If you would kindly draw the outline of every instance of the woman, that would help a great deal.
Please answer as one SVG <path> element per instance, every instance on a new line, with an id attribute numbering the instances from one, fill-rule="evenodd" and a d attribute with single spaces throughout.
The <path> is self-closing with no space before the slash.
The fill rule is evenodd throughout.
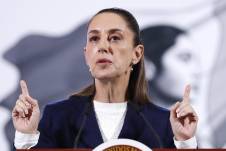
<path id="1" fill-rule="evenodd" d="M 193 91 L 192 99 L 199 94 L 198 87 L 200 80 L 201 75 L 200 66 L 201 65 L 200 58 L 198 58 L 197 50 L 186 32 L 178 28 L 172 26 L 164 25 L 158 25 L 146 28 L 141 31 L 141 36 L 143 40 L 145 48 L 145 57 L 146 69 L 147 73 L 153 73 L 151 75 L 147 74 L 146 76 L 149 82 L 150 94 L 152 98 L 152 101 L 159 105 L 164 107 L 168 107 L 183 97 L 181 91 L 186 83 L 190 83 L 192 87 Z"/>
<path id="2" fill-rule="evenodd" d="M 127 138 L 139 141 L 152 148 L 161 147 L 175 147 L 174 142 L 176 143 L 177 147 L 181 147 L 181 141 L 186 144 L 194 140 L 197 123 L 197 116 L 189 103 L 189 97 L 190 87 L 187 86 L 182 102 L 177 102 L 172 108 L 171 113 L 149 102 L 147 92 L 144 70 L 144 48 L 140 40 L 139 27 L 136 20 L 130 13 L 125 10 L 116 8 L 110 8 L 99 11 L 90 21 L 88 25 L 87 36 L 87 42 L 84 51 L 86 62 L 94 79 L 94 83 L 66 100 L 47 105 L 40 123 L 39 122 L 40 111 L 38 107 L 38 102 L 30 96 L 25 82 L 21 81 L 22 94 L 20 95 L 12 112 L 13 122 L 16 130 L 15 143 L 16 148 L 28 148 L 32 147 L 53 148 L 70 148 L 74 147 L 85 148 L 94 148 L 100 144 L 111 139 L 118 138 Z M 175 137 L 175 142 L 172 138 Z"/>

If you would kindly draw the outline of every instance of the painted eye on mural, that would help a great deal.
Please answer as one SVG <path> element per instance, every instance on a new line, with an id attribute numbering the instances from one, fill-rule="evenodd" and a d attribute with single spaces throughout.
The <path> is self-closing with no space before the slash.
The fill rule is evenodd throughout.
<path id="1" fill-rule="evenodd" d="M 177 55 L 178 58 L 184 62 L 188 62 L 192 59 L 192 55 L 189 53 L 181 53 Z"/>

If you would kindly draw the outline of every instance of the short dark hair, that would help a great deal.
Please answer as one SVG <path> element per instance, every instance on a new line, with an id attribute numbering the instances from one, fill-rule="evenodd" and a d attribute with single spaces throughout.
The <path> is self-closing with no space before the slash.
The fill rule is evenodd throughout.
<path id="1" fill-rule="evenodd" d="M 185 31 L 176 27 L 167 25 L 157 25 L 153 26 L 142 29 L 141 33 L 141 37 L 146 51 L 144 52 L 145 58 L 146 58 L 152 62 L 156 67 L 157 74 L 160 74 L 162 70 L 162 58 L 164 54 L 170 47 L 174 45 L 178 36 L 182 34 L 185 34 Z"/>

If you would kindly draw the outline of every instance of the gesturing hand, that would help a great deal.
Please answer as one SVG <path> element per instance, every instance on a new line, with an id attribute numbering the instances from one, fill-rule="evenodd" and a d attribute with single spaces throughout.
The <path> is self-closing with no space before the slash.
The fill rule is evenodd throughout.
<path id="1" fill-rule="evenodd" d="M 181 141 L 187 140 L 188 139 L 194 136 L 196 131 L 198 121 L 198 117 L 196 113 L 190 104 L 189 95 L 190 95 L 191 87 L 190 85 L 187 85 L 185 89 L 185 90 L 182 102 L 178 102 L 173 105 L 170 112 L 170 120 L 173 132 L 176 139 L 176 140 Z"/>
<path id="2" fill-rule="evenodd" d="M 22 92 L 20 95 L 12 112 L 12 117 L 14 126 L 16 130 L 21 132 L 24 133 L 36 133 L 37 131 L 38 126 L 39 122 L 40 112 L 37 100 L 33 99 L 29 94 L 29 92 L 25 81 L 21 80 L 23 81 L 20 81 L 20 84 Z"/>

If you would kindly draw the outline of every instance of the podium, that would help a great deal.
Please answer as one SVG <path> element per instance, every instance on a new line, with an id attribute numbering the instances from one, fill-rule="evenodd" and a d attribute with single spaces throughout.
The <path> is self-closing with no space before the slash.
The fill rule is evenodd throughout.
<path id="1" fill-rule="evenodd" d="M 92 149 L 28 149 L 30 150 L 25 149 L 21 149 L 16 151 L 92 151 Z M 203 151 L 226 151 L 226 149 L 218 149 L 220 148 L 216 149 L 170 149 L 164 148 L 166 149 L 151 149 L 154 151 L 179 151 L 177 150 L 182 151 L 191 151 L 196 150 L 200 151 L 198 150 Z M 116 150 L 112 150 L 112 151 L 116 151 Z M 127 150 L 123 150 L 122 151 L 126 151 Z M 134 151 L 136 150 L 132 150 L 130 151 Z M 122 150 L 119 150 L 117 151 L 121 151 Z"/>
<path id="2" fill-rule="evenodd" d="M 113 139 L 111 140 L 106 142 L 99 145 L 96 148 L 92 149 L 34 149 L 34 151 L 67 151 L 153 151 L 149 147 L 137 141 L 129 139 Z M 24 150 L 17 150 L 20 151 L 26 151 Z M 32 148 L 31 151 L 33 150 Z"/>
<path id="3" fill-rule="evenodd" d="M 113 139 L 115 140 L 111 140 L 100 145 L 93 149 L 71 149 L 67 148 L 61 149 L 57 148 L 47 149 L 42 148 L 38 149 L 29 149 L 29 151 L 172 151 L 180 150 L 185 151 L 198 150 L 209 151 L 216 150 L 220 150 L 220 151 L 224 150 L 226 151 L 226 149 L 166 149 L 168 148 L 161 149 L 157 148 L 151 149 L 145 145 L 137 141 L 128 139 Z M 28 151 L 27 149 L 19 149 L 16 151 Z"/>
<path id="4" fill-rule="evenodd" d="M 92 151 L 92 149 L 62 149 L 54 148 L 52 149 L 28 149 L 30 150 L 24 149 L 18 149 L 15 151 Z"/>

